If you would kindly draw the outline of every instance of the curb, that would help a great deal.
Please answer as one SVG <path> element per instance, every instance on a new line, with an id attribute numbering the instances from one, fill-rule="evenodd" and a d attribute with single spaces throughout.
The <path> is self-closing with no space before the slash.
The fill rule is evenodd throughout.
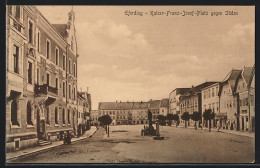
<path id="1" fill-rule="evenodd" d="M 56 144 L 58 145 L 48 147 L 34 151 L 18 155 L 19 156 L 15 156 L 8 158 L 6 158 L 6 164 L 8 164 L 8 162 L 19 159 L 19 158 L 27 156 L 34 154 L 41 153 L 41 152 L 49 150 L 59 146 L 65 145 L 62 143 L 60 144 Z M 80 138 L 73 141 L 71 142 L 74 143 L 78 141 L 83 140 L 84 140 L 84 139 L 92 137 L 92 135 L 96 132 L 97 128 L 91 133 L 91 134 L 85 137 Z"/>
<path id="2" fill-rule="evenodd" d="M 243 134 L 239 134 L 231 132 L 221 130 L 221 129 L 218 131 L 214 129 L 211 129 L 211 131 L 224 133 L 229 134 L 241 136 L 245 136 L 248 137 L 253 138 L 256 136 L 247 135 Z M 193 127 L 188 127 L 185 129 L 196 129 Z M 206 127 L 202 128 L 202 130 L 206 130 L 207 132 L 208 128 L 204 128 Z M 178 126 L 178 128 L 186 128 L 183 126 Z"/>

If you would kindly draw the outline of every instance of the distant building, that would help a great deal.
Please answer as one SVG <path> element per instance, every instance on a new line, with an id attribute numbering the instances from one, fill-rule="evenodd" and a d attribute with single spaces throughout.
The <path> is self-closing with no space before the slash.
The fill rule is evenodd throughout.
<path id="1" fill-rule="evenodd" d="M 162 99 L 161 102 L 159 110 L 159 115 L 167 116 L 169 109 L 169 99 Z"/>
<path id="2" fill-rule="evenodd" d="M 205 112 L 206 109 L 211 109 L 216 115 L 215 114 L 215 119 L 212 123 L 212 126 L 215 126 L 217 121 L 221 122 L 220 123 L 221 126 L 223 121 L 224 122 L 226 114 L 227 113 L 220 113 L 219 106 L 219 96 L 218 96 L 220 84 L 221 83 L 217 82 L 207 87 L 201 89 L 202 111 L 202 115 L 204 111 Z M 203 117 L 202 120 L 204 120 Z"/>
<path id="3" fill-rule="evenodd" d="M 91 121 L 91 125 L 95 126 L 99 126 L 99 123 L 98 118 L 100 117 L 99 112 L 98 110 L 92 110 L 90 115 Z"/>
<path id="4" fill-rule="evenodd" d="M 190 88 L 188 92 L 187 92 L 182 96 L 180 96 L 180 114 L 181 116 L 184 112 L 188 112 L 190 114 L 192 114 L 194 112 L 200 112 L 202 115 L 202 111 L 201 90 L 204 88 L 216 83 L 217 82 L 205 82 L 201 84 L 194 87 Z M 191 119 L 189 123 L 189 125 L 194 123 Z M 185 121 L 184 122 L 181 118 L 181 123 L 184 123 Z"/>
<path id="5" fill-rule="evenodd" d="M 158 117 L 160 108 L 161 100 L 150 100 L 149 102 L 149 106 L 148 107 L 152 114 L 152 120 L 153 122 L 156 121 L 157 117 Z"/>
<path id="6" fill-rule="evenodd" d="M 148 102 L 144 102 L 140 101 L 142 102 L 133 102 L 132 111 L 132 124 L 148 124 Z"/>
<path id="7" fill-rule="evenodd" d="M 190 88 L 177 88 L 175 89 L 170 93 L 169 98 L 169 113 L 174 114 L 180 114 L 180 106 L 179 101 L 180 103 L 180 97 L 182 96 L 190 90 Z"/>

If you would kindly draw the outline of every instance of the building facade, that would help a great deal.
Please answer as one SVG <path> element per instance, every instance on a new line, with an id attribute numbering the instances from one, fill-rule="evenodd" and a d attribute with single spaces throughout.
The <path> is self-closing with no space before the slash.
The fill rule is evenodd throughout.
<path id="1" fill-rule="evenodd" d="M 185 96 L 181 96 L 180 99 L 180 114 L 181 116 L 184 112 L 188 112 L 189 114 L 193 114 L 193 112 L 200 112 L 202 115 L 202 107 L 201 94 L 201 90 L 204 88 L 216 83 L 217 82 L 205 82 L 201 84 L 194 87 L 190 88 L 190 90 L 183 95 Z M 195 124 L 195 122 L 190 119 L 190 120 L 188 123 L 188 125 L 193 124 Z M 186 122 L 181 119 L 180 118 L 181 123 L 185 123 Z"/>
<path id="2" fill-rule="evenodd" d="M 250 128 L 249 123 L 249 118 L 251 118 L 251 124 L 253 119 L 254 121 L 254 111 L 252 107 L 254 106 L 254 95 L 253 90 L 252 92 L 250 91 L 255 88 L 250 86 L 250 78 L 252 78 L 252 74 L 253 68 L 251 67 L 247 67 L 243 68 L 237 79 L 235 86 L 235 96 L 239 97 L 238 98 L 239 105 L 237 107 L 237 129 L 243 131 L 249 131 Z M 249 112 L 251 112 L 251 117 L 249 117 Z M 253 128 L 255 127 L 250 127 Z"/>
<path id="3" fill-rule="evenodd" d="M 157 118 L 159 115 L 160 108 L 161 100 L 150 100 L 149 102 L 149 106 L 148 106 L 150 111 L 152 114 L 152 122 L 155 122 Z"/>
<path id="4" fill-rule="evenodd" d="M 218 82 L 214 84 L 209 86 L 202 89 L 201 88 L 202 111 L 203 113 L 206 109 L 210 109 L 216 114 L 215 116 L 215 120 L 212 121 L 214 122 L 211 122 L 212 126 L 215 126 L 218 121 L 219 121 L 220 125 L 224 122 L 226 113 L 220 113 L 219 106 L 219 98 L 218 94 L 220 85 L 220 83 Z M 204 120 L 203 117 L 202 120 Z"/>
<path id="5" fill-rule="evenodd" d="M 162 99 L 161 102 L 159 110 L 159 115 L 167 116 L 167 115 L 169 112 L 169 99 Z"/>
<path id="6" fill-rule="evenodd" d="M 241 70 L 237 70 L 233 69 L 231 71 L 220 84 L 219 97 L 220 97 L 219 102 L 220 100 L 220 113 L 224 114 L 226 113 L 227 114 L 225 123 L 222 123 L 225 129 L 235 129 L 237 126 L 237 120 L 238 108 L 237 108 L 239 103 L 238 94 L 236 94 L 235 89 L 235 84 L 238 77 L 241 73 Z"/>
<path id="7" fill-rule="evenodd" d="M 177 88 L 173 90 L 169 95 L 169 113 L 174 114 L 180 114 L 180 97 L 182 96 L 190 90 L 190 88 Z"/>
<path id="8" fill-rule="evenodd" d="M 62 140 L 65 131 L 69 131 L 73 134 L 76 134 L 77 118 L 77 58 L 78 57 L 74 23 L 75 15 L 72 10 L 68 15 L 69 18 L 67 23 L 63 25 L 63 32 L 54 25 L 50 24 L 44 16 L 39 11 L 35 6 L 18 6 L 7 6 L 6 28 L 7 69 L 6 100 L 6 147 L 7 151 L 12 151 L 37 145 L 39 140 L 50 141 Z"/>
<path id="9" fill-rule="evenodd" d="M 140 101 L 142 102 L 133 102 L 132 111 L 132 124 L 148 124 L 148 104 L 149 106 L 148 102 L 144 102 Z"/>

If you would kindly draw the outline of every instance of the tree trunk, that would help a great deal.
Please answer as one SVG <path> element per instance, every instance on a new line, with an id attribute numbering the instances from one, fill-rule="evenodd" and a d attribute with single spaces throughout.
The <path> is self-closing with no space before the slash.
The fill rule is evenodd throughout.
<path id="1" fill-rule="evenodd" d="M 211 120 L 209 120 L 209 127 L 208 125 L 209 129 L 209 133 L 211 130 Z"/>
<path id="2" fill-rule="evenodd" d="M 108 126 L 108 138 L 109 136 L 109 124 Z"/>
<path id="3" fill-rule="evenodd" d="M 176 129 L 178 125 L 178 121 L 176 121 Z"/>
<path id="4" fill-rule="evenodd" d="M 106 135 L 107 133 L 107 125 L 105 125 Z"/>
<path id="5" fill-rule="evenodd" d="M 187 128 L 187 121 L 185 119 L 185 128 Z"/>
<path id="6" fill-rule="evenodd" d="M 197 121 L 195 121 L 195 130 L 197 130 Z"/>

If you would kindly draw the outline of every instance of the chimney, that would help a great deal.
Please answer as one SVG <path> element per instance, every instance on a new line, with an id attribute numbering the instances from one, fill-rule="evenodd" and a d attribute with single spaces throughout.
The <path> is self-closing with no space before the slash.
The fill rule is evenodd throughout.
<path id="1" fill-rule="evenodd" d="M 88 95 L 88 91 L 89 87 L 87 87 L 87 93 Z"/>
<path id="2" fill-rule="evenodd" d="M 82 86 L 80 89 L 80 92 L 82 92 Z"/>

